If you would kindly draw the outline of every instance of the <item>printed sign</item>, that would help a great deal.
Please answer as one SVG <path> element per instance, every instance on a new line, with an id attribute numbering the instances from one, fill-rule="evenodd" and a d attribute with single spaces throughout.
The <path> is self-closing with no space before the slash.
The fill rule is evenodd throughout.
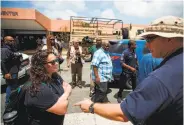
<path id="1" fill-rule="evenodd" d="M 18 12 L 10 11 L 1 11 L 1 15 L 6 16 L 18 16 Z"/>

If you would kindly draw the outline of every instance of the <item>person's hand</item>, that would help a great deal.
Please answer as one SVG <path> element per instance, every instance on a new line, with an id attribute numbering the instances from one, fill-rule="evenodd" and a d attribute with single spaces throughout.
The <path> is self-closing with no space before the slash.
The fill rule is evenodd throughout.
<path id="1" fill-rule="evenodd" d="M 5 74 L 5 77 L 4 75 L 5 79 L 12 79 L 11 74 L 7 73 L 9 74 Z"/>
<path id="2" fill-rule="evenodd" d="M 67 63 L 67 67 L 69 68 L 70 67 L 70 63 Z"/>
<path id="3" fill-rule="evenodd" d="M 89 113 L 89 108 L 90 106 L 93 102 L 91 100 L 87 99 L 84 100 L 79 102 L 73 105 L 75 106 L 79 106 L 83 112 L 88 113 Z"/>
<path id="4" fill-rule="evenodd" d="M 136 71 L 136 69 L 135 68 L 131 68 L 131 71 L 135 73 Z"/>
<path id="5" fill-rule="evenodd" d="M 79 55 L 80 55 L 80 51 L 77 51 L 76 54 Z"/>
<path id="6" fill-rule="evenodd" d="M 95 78 L 95 83 L 98 84 L 100 83 L 100 78 L 98 77 Z"/>
<path id="7" fill-rule="evenodd" d="M 65 82 L 63 82 L 63 86 L 64 92 L 68 94 L 69 95 L 70 95 L 72 90 L 71 85 Z"/>

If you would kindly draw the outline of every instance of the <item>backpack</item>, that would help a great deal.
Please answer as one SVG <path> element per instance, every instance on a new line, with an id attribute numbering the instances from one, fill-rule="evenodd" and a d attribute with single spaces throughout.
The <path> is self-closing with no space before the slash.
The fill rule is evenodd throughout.
<path id="1" fill-rule="evenodd" d="M 19 86 L 16 90 L 12 91 L 9 98 L 9 102 L 5 109 L 3 116 L 3 121 L 5 125 L 28 125 L 28 115 L 27 110 L 24 104 L 25 97 L 26 91 L 31 84 L 30 85 L 30 81 L 29 83 Z"/>

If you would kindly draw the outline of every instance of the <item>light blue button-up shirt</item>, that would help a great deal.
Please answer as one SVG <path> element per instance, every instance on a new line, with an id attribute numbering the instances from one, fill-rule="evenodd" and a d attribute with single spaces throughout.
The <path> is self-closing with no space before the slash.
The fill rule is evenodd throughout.
<path id="1" fill-rule="evenodd" d="M 112 70 L 113 68 L 111 59 L 109 53 L 103 50 L 105 49 L 101 48 L 99 49 L 95 52 L 91 63 L 92 67 L 94 66 L 96 66 L 98 69 L 98 73 L 100 78 L 100 82 L 107 82 L 113 80 L 112 74 Z M 95 77 L 94 73 L 93 68 L 91 70 L 92 76 L 92 80 L 95 81 Z"/>

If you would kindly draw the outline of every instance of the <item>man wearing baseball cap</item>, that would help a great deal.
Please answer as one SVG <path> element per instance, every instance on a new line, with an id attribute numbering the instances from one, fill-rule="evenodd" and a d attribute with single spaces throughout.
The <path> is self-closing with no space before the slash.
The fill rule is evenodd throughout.
<path id="1" fill-rule="evenodd" d="M 183 35 L 183 19 L 178 17 L 170 16 L 165 16 L 167 17 L 162 17 L 152 22 L 150 26 L 145 29 L 145 33 L 141 34 L 141 37 L 145 38 L 148 42 L 148 46 L 151 52 L 153 57 L 165 59 L 161 63 L 157 69 L 150 73 L 136 88 L 133 92 L 131 92 L 121 104 L 106 104 L 94 103 L 89 100 L 85 100 L 74 104 L 78 106 L 85 112 L 89 112 L 98 114 L 108 119 L 126 122 L 129 121 L 136 125 L 183 125 Z"/>

